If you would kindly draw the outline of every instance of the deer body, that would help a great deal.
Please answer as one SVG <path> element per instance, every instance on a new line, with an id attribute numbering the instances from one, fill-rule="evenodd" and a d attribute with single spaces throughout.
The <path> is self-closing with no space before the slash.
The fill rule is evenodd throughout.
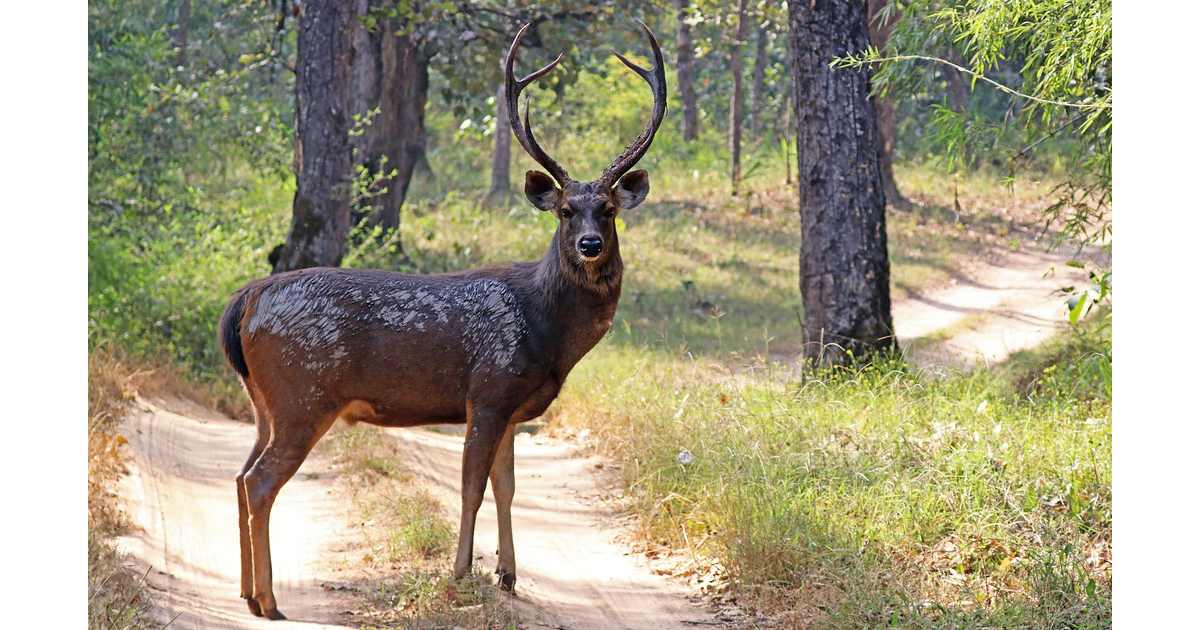
<path id="1" fill-rule="evenodd" d="M 275 497 L 337 418 L 391 427 L 451 422 L 467 424 L 462 467 L 462 507 L 454 577 L 463 577 L 471 568 L 475 517 L 490 477 L 496 499 L 499 535 L 499 583 L 512 590 L 516 579 L 511 517 L 514 488 L 513 425 L 540 416 L 557 396 L 573 366 L 609 331 L 619 298 L 623 271 L 615 225 L 617 212 L 640 205 L 649 191 L 646 171 L 629 171 L 649 146 L 665 112 L 665 77 L 660 49 L 650 33 L 657 65 L 651 72 L 624 61 L 650 84 L 656 98 L 648 129 L 594 182 L 576 182 L 541 149 L 527 126 L 516 119 L 516 97 L 524 87 L 553 68 L 558 60 L 518 82 L 511 69 L 526 26 L 519 32 L 507 57 L 507 90 L 514 133 L 525 149 L 552 174 L 526 173 L 525 196 L 539 209 L 556 212 L 559 222 L 549 249 L 540 261 L 449 274 L 413 275 L 382 271 L 329 268 L 302 269 L 253 281 L 235 293 L 220 322 L 220 342 L 252 401 L 259 436 L 236 481 L 241 545 L 241 594 L 253 614 L 280 620 L 272 585 L 268 522 Z"/>
<path id="2" fill-rule="evenodd" d="M 570 370 L 608 331 L 620 293 L 620 259 L 615 256 L 609 265 L 616 281 L 597 287 L 572 284 L 558 271 L 557 250 L 541 261 L 453 274 L 419 276 L 380 271 L 331 268 L 304 269 L 253 281 L 234 296 L 234 308 L 241 311 L 237 327 L 247 374 L 266 373 L 301 394 L 300 402 L 311 415 L 337 408 L 352 420 L 393 427 L 467 421 L 468 402 L 486 397 L 496 382 L 504 382 L 504 396 L 518 401 L 513 419 L 520 422 L 539 416 L 553 400 Z"/>

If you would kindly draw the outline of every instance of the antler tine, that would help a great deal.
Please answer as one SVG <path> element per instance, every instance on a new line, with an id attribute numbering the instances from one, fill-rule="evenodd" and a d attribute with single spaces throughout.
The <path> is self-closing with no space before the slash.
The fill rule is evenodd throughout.
<path id="1" fill-rule="evenodd" d="M 666 83 L 665 66 L 661 49 L 654 35 L 645 23 L 639 20 L 639 23 L 649 38 L 654 57 L 654 67 L 650 69 L 643 68 L 632 62 L 618 52 L 613 51 L 619 60 L 646 81 L 652 90 L 654 102 L 650 123 L 634 141 L 616 159 L 603 173 L 599 181 L 606 186 L 611 186 L 640 160 L 648 149 L 666 113 Z"/>
<path id="2" fill-rule="evenodd" d="M 567 171 L 548 155 L 536 141 L 529 123 L 529 105 L 527 94 L 524 126 L 522 125 L 518 111 L 518 98 L 526 86 L 549 73 L 563 59 L 563 52 L 559 54 L 552 62 L 519 80 L 514 77 L 514 67 L 516 53 L 525 34 L 532 24 L 526 24 L 517 33 L 506 57 L 505 64 L 505 93 L 510 124 L 514 135 L 527 153 L 546 170 L 564 188 L 569 180 Z"/>

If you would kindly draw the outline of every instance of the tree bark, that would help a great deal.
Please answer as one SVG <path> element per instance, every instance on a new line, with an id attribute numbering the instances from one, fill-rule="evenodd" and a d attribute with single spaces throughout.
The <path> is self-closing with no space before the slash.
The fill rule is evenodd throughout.
<path id="1" fill-rule="evenodd" d="M 187 51 L 189 40 L 189 35 L 191 12 L 191 0 L 179 0 L 176 23 L 176 28 L 173 34 L 173 45 L 176 50 L 176 67 L 186 68 L 187 64 Z"/>
<path id="2" fill-rule="evenodd" d="M 358 161 L 371 174 L 384 176 L 370 203 L 356 214 L 355 221 L 364 220 L 387 231 L 399 229 L 400 214 L 414 171 L 425 158 L 426 135 L 424 113 L 428 92 L 428 67 L 431 56 L 416 33 L 400 36 L 394 34 L 405 29 L 393 19 L 380 19 L 375 28 L 369 30 L 355 20 L 354 91 L 354 113 L 363 116 L 378 108 L 370 123 L 354 141 Z M 355 9 L 362 16 L 376 3 L 370 0 L 357 0 Z"/>
<path id="3" fill-rule="evenodd" d="M 686 20 L 688 12 L 689 0 L 676 0 L 677 14 L 677 37 L 676 47 L 677 57 L 676 66 L 679 91 L 683 106 L 683 125 L 682 134 L 685 141 L 695 140 L 698 134 L 698 114 L 697 101 L 693 83 L 694 65 L 693 44 L 690 32 L 690 26 Z"/>
<path id="4" fill-rule="evenodd" d="M 274 271 L 279 272 L 313 266 L 337 266 L 343 257 L 349 225 L 349 182 L 352 164 L 349 131 L 351 32 L 352 5 L 339 0 L 308 0 L 299 18 L 297 75 L 296 79 L 297 135 L 299 146 L 297 186 L 293 204 L 293 220 L 287 240 L 274 262 Z"/>
<path id="5" fill-rule="evenodd" d="M 889 97 L 876 94 L 873 97 L 880 138 L 880 165 L 885 197 L 888 204 L 895 208 L 908 208 L 911 204 L 900 191 L 894 177 L 893 162 L 896 134 L 895 106 Z M 898 18 L 897 12 L 893 12 L 884 20 L 880 20 L 879 12 L 888 5 L 888 0 L 868 0 L 869 22 L 869 33 L 871 44 L 880 51 L 885 48 Z"/>
<path id="6" fill-rule="evenodd" d="M 731 195 L 738 196 L 741 177 L 741 143 L 743 96 L 743 84 L 741 56 L 742 45 L 746 35 L 746 24 L 747 0 L 738 0 L 738 18 L 735 39 L 731 46 L 730 61 L 729 65 L 733 80 L 733 88 L 731 96 L 729 130 L 729 140 L 731 160 Z"/>
<path id="7" fill-rule="evenodd" d="M 869 71 L 834 70 L 828 65 L 834 57 L 861 53 L 869 44 L 866 3 L 789 0 L 790 43 L 797 126 L 797 178 L 801 224 L 800 282 L 804 311 L 805 356 L 822 364 L 841 363 L 895 347 L 890 303 L 884 196 L 880 165 L 880 138 L 869 88 Z"/>
<path id="8" fill-rule="evenodd" d="M 510 174 L 512 136 L 504 90 L 503 80 L 497 89 L 496 98 L 494 142 L 491 166 L 491 183 L 487 198 L 487 204 L 493 207 L 500 207 L 506 205 L 511 199 Z"/>
<path id="9" fill-rule="evenodd" d="M 751 101 L 749 127 L 752 135 L 756 137 L 762 132 L 762 114 L 766 88 L 765 75 L 767 60 L 768 29 L 764 26 L 760 26 L 757 34 L 755 58 L 751 91 Z"/>

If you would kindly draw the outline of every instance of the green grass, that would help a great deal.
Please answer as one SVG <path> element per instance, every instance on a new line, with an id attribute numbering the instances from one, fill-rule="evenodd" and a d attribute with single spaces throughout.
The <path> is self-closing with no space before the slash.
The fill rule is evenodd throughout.
<path id="1" fill-rule="evenodd" d="M 1111 409 L 1102 387 L 1066 390 L 1044 375 L 1112 346 L 1103 326 L 1071 335 L 1005 369 L 932 379 L 917 375 L 898 362 L 810 375 L 798 382 L 786 370 L 766 363 L 734 369 L 719 361 L 662 355 L 660 349 L 606 342 L 579 365 L 552 412 L 557 422 L 587 426 L 621 465 L 645 534 L 720 560 L 737 590 L 779 616 L 781 625 L 815 619 L 821 627 L 1103 627 L 1108 624 L 1111 592 Z M 1033 373 L 1042 375 L 1024 383 L 1009 379 Z M 684 450 L 692 455 L 691 463 L 680 463 Z"/>

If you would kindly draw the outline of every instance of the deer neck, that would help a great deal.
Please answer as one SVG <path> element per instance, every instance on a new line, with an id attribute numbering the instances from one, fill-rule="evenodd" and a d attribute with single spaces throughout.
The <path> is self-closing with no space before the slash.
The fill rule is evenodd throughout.
<path id="1" fill-rule="evenodd" d="M 614 236 L 608 256 L 594 264 L 585 263 L 574 256 L 570 247 L 562 246 L 557 232 L 549 250 L 537 266 L 535 276 L 550 321 L 564 341 L 564 360 L 568 369 L 600 340 L 611 326 L 620 295 L 623 270 L 618 244 Z"/>

